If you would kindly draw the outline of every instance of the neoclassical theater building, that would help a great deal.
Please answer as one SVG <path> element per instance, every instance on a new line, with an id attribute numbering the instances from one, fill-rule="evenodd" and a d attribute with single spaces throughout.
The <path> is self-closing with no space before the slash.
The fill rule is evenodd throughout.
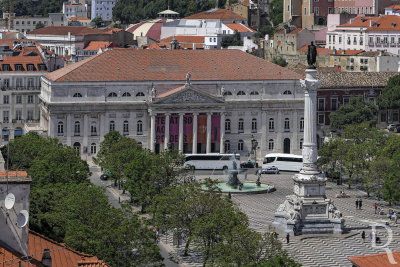
<path id="1" fill-rule="evenodd" d="M 278 152 L 301 154 L 304 123 L 303 117 L 304 95 L 299 82 L 302 76 L 294 72 L 238 50 L 151 50 L 113 49 L 48 74 L 42 78 L 41 103 L 41 126 L 47 130 L 49 136 L 58 138 L 62 143 L 72 146 L 83 156 L 92 156 L 96 154 L 105 134 L 114 129 L 124 135 L 135 139 L 145 147 L 157 152 L 172 147 L 186 153 L 239 153 L 243 156 L 250 155 L 252 139 L 258 142 L 257 152 L 258 161 L 267 153 Z"/>

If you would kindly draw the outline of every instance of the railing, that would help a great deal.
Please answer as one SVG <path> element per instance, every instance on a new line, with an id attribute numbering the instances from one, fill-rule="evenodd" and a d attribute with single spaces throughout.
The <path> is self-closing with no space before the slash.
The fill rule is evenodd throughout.
<path id="1" fill-rule="evenodd" d="M 11 90 L 14 91 L 14 90 L 21 91 L 40 91 L 41 87 L 39 86 L 30 86 L 26 87 L 20 86 L 4 86 L 4 84 L 1 88 L 1 90 L 6 91 L 6 90 L 11 91 Z"/>
<path id="2" fill-rule="evenodd" d="M 14 119 L 13 118 L 12 123 L 24 123 L 25 121 L 26 120 L 18 119 Z"/>
<path id="3" fill-rule="evenodd" d="M 396 43 L 390 43 L 390 47 L 396 47 Z"/>
<path id="4" fill-rule="evenodd" d="M 388 43 L 384 43 L 383 45 L 384 47 L 388 47 L 389 44 Z"/>
<path id="5" fill-rule="evenodd" d="M 374 46 L 375 45 L 374 42 L 369 42 L 368 45 L 370 46 Z"/>

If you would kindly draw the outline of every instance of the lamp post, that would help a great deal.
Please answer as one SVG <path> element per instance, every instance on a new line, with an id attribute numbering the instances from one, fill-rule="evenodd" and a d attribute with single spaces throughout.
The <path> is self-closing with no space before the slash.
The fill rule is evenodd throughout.
<path id="1" fill-rule="evenodd" d="M 257 162 L 257 158 L 256 151 L 258 146 L 258 142 L 254 137 L 252 134 L 251 145 L 252 143 L 252 151 L 254 154 L 254 160 L 256 164 L 256 166 L 258 165 Z"/>

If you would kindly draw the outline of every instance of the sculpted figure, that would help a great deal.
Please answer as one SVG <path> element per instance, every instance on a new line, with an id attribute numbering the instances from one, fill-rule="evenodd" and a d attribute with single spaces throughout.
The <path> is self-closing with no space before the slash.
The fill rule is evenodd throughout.
<path id="1" fill-rule="evenodd" d="M 189 71 L 186 76 L 186 83 L 189 84 L 190 84 L 191 75 Z"/>
<path id="2" fill-rule="evenodd" d="M 314 64 L 316 63 L 317 50 L 315 45 L 314 45 L 312 41 L 311 43 L 308 47 L 307 62 L 308 61 L 309 68 L 315 68 Z"/>

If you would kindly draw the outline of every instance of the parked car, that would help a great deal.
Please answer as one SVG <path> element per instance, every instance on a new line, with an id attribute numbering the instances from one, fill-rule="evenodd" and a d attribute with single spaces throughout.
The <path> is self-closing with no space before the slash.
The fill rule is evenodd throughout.
<path id="1" fill-rule="evenodd" d="M 271 167 L 267 167 L 266 169 L 262 169 L 261 173 L 264 174 L 279 174 L 279 169 L 277 167 L 273 166 Z"/>
<path id="2" fill-rule="evenodd" d="M 100 178 L 102 180 L 108 180 L 111 176 L 111 172 L 109 171 L 107 171 L 101 175 Z"/>
<path id="3" fill-rule="evenodd" d="M 258 163 L 257 163 L 253 161 L 249 160 L 246 162 L 244 162 L 240 164 L 240 168 L 258 168 Z"/>
<path id="4" fill-rule="evenodd" d="M 400 124 L 389 124 L 387 127 L 388 130 L 391 131 L 395 131 L 399 126 L 400 128 Z"/>

